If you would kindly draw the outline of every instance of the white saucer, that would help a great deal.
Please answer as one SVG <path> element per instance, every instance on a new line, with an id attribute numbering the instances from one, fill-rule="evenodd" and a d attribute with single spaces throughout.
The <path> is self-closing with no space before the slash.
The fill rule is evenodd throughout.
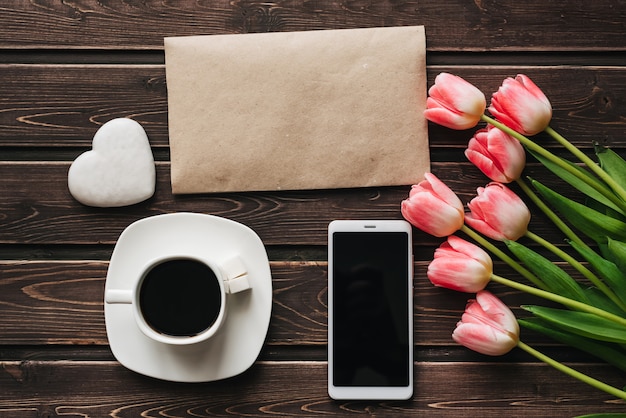
<path id="1" fill-rule="evenodd" d="M 240 293 L 228 295 L 226 319 L 216 334 L 206 341 L 192 345 L 175 346 L 158 342 L 146 336 L 138 327 L 130 304 L 106 304 L 104 309 L 107 333 L 112 353 L 121 364 L 138 373 L 165 380 L 184 382 L 204 382 L 228 378 L 244 372 L 256 361 L 264 342 L 270 322 L 272 299 L 272 283 L 268 258 L 263 243 L 253 230 L 239 223 L 215 216 L 192 213 L 173 213 L 146 218 L 129 225 L 119 237 L 111 258 L 106 280 L 105 291 L 132 289 L 141 274 L 141 270 L 148 261 L 160 256 L 187 254 L 191 256 L 209 253 L 217 258 L 238 254 L 248 270 L 250 289 Z"/>

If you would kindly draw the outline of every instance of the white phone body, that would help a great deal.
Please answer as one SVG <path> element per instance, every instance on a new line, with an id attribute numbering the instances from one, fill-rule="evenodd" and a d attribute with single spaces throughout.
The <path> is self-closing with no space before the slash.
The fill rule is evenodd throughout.
<path id="1" fill-rule="evenodd" d="M 330 222 L 328 230 L 328 391 L 332 399 L 351 399 L 395 400 L 408 399 L 413 395 L 413 276 L 412 229 L 408 222 L 400 220 L 343 220 Z"/>

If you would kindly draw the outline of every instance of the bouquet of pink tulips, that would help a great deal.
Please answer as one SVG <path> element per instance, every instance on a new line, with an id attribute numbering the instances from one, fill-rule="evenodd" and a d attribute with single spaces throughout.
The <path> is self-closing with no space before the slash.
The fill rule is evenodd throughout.
<path id="1" fill-rule="evenodd" d="M 402 215 L 416 227 L 434 236 L 448 238 L 436 251 L 426 274 L 434 285 L 477 295 L 470 300 L 452 336 L 456 342 L 485 355 L 501 355 L 518 347 L 563 372 L 621 399 L 626 399 L 626 392 L 581 373 L 540 353 L 520 340 L 520 325 L 592 354 L 626 372 L 626 162 L 614 151 L 596 146 L 597 162 L 574 146 L 549 126 L 553 108 L 544 93 L 525 75 L 507 78 L 492 98 L 488 110 L 484 94 L 462 78 L 446 73 L 440 73 L 429 91 L 425 115 L 428 120 L 452 129 L 466 130 L 486 121 L 487 127 L 478 130 L 469 142 L 464 155 L 493 182 L 477 189 L 477 196 L 467 204 L 468 212 L 456 194 L 433 174 L 427 173 L 423 182 L 413 186 L 408 197 L 401 205 Z M 540 306 L 523 306 L 530 316 L 518 320 L 509 308 L 485 288 L 490 280 L 559 304 L 560 308 Z M 531 214 L 524 201 L 504 184 L 516 182 L 525 195 L 560 229 L 570 247 L 566 252 L 528 229 Z M 561 180 L 576 190 L 582 198 L 575 200 L 565 197 L 536 180 L 522 178 L 527 152 Z M 553 154 L 529 138 L 544 131 L 566 148 L 576 158 L 573 162 Z M 494 273 L 492 259 L 487 251 L 508 264 L 524 278 L 524 282 L 507 279 Z M 571 275 L 550 259 L 517 241 L 524 237 L 548 250 L 557 258 L 572 265 Z M 457 236 L 457 232 L 463 232 L 473 243 Z"/>

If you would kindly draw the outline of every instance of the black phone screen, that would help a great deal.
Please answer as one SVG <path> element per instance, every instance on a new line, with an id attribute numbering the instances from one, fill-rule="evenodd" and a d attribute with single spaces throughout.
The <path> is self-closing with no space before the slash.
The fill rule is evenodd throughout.
<path id="1" fill-rule="evenodd" d="M 333 283 L 333 327 L 332 331 L 333 345 L 333 385 L 338 386 L 408 386 L 412 371 L 409 354 L 410 350 L 409 333 L 413 332 L 409 327 L 409 241 L 406 232 L 333 232 Z"/>

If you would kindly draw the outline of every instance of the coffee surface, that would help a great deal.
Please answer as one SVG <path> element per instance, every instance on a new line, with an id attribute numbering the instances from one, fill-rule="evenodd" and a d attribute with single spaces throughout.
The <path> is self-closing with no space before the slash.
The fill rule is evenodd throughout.
<path id="1" fill-rule="evenodd" d="M 147 324 L 159 333 L 174 336 L 194 336 L 204 331 L 213 325 L 219 315 L 221 304 L 221 293 L 218 279 L 212 269 L 203 263 L 192 259 L 174 259 L 165 261 L 153 267 L 146 275 L 141 285 L 139 301 L 142 314 Z"/>

